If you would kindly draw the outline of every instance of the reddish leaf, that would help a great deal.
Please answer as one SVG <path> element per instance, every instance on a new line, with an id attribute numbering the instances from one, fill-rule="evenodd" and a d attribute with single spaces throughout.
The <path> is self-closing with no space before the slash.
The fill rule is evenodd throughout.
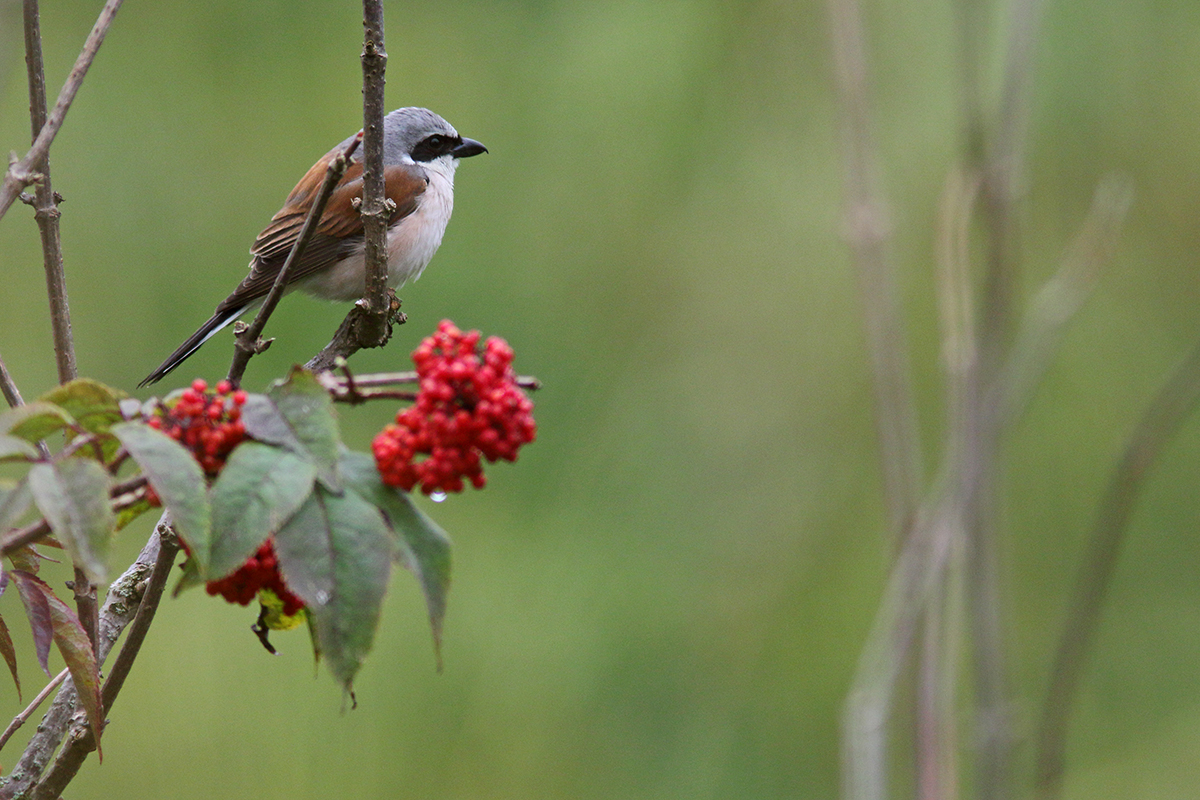
<path id="1" fill-rule="evenodd" d="M 40 667 L 49 677 L 48 656 L 53 633 L 49 604 L 45 595 L 39 587 L 46 585 L 34 576 L 21 570 L 14 570 L 9 574 L 16 584 L 31 627 L 37 659 Z"/>
<path id="2" fill-rule="evenodd" d="M 21 591 L 22 597 L 39 595 L 45 605 L 53 640 L 62 656 L 74 683 L 80 704 L 83 708 L 92 727 L 96 742 L 98 757 L 102 759 L 100 741 L 103 724 L 103 712 L 101 694 L 101 685 L 97 661 L 86 632 L 72 609 L 55 595 L 49 586 L 37 577 L 15 570 L 12 575 Z"/>
<path id="3" fill-rule="evenodd" d="M 45 586 L 52 621 L 54 640 L 73 679 L 80 702 L 86 713 L 95 737 L 98 759 L 103 760 L 100 742 L 104 720 L 98 664 L 88 636 L 77 616 L 67 604 L 53 595 Z"/>
<path id="4" fill-rule="evenodd" d="M 18 692 L 18 700 L 21 701 L 21 687 L 18 675 L 15 649 L 12 640 L 9 630 L 1 615 L 0 618 L 0 655 L 2 655 L 9 668 Z"/>

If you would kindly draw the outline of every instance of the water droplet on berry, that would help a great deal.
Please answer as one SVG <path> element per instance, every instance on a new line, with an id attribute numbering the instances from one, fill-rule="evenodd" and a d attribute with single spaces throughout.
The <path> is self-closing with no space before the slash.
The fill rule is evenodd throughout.
<path id="1" fill-rule="evenodd" d="M 446 500 L 447 494 L 443 491 L 433 491 L 429 496 L 433 502 L 440 503 Z"/>

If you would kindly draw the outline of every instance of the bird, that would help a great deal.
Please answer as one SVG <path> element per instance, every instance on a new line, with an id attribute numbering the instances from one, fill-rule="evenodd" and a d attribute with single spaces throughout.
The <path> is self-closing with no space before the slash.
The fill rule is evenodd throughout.
<path id="1" fill-rule="evenodd" d="M 459 160 L 489 152 L 481 142 L 461 136 L 444 118 L 426 108 L 406 107 L 391 112 L 383 118 L 383 159 L 386 197 L 394 204 L 387 231 L 388 286 L 396 288 L 421 275 L 440 245 L 453 208 L 453 179 Z M 324 180 L 328 164 L 360 134 L 355 134 L 334 147 L 308 170 L 252 245 L 248 276 L 216 307 L 214 314 L 139 384 L 139 388 L 155 383 L 171 372 L 220 330 L 263 302 L 288 256 Z M 330 197 L 312 239 L 289 274 L 288 291 L 297 289 L 316 297 L 336 301 L 354 301 L 365 292 L 364 228 L 359 210 L 363 189 L 363 163 L 357 153 Z"/>

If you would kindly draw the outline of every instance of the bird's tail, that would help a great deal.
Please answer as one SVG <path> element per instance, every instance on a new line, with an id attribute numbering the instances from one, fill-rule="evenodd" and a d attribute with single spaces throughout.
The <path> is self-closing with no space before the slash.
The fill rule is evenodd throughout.
<path id="1" fill-rule="evenodd" d="M 177 367 L 200 348 L 206 341 L 245 312 L 250 306 L 246 305 L 238 308 L 226 309 L 219 308 L 211 318 L 186 340 L 149 375 L 139 384 L 139 388 L 155 383 Z"/>

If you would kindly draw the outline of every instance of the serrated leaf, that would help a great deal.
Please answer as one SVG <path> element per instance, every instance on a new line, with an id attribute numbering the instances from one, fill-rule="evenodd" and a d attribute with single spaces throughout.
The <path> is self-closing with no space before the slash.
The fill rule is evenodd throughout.
<path id="1" fill-rule="evenodd" d="M 56 596 L 48 585 L 37 577 L 15 570 L 12 574 L 21 591 L 23 599 L 27 595 L 40 595 L 46 605 L 53 640 L 64 660 L 75 685 L 79 700 L 85 711 L 96 740 L 98 755 L 101 755 L 100 738 L 104 720 L 101 696 L 101 686 L 97 660 L 85 630 L 70 607 Z"/>
<path id="2" fill-rule="evenodd" d="M 0 433 L 7 433 L 34 444 L 54 433 L 71 427 L 76 423 L 70 414 L 60 407 L 48 402 L 36 401 L 4 411 L 0 416 Z"/>
<path id="3" fill-rule="evenodd" d="M 242 419 L 248 435 L 259 441 L 281 446 L 309 459 L 316 465 L 318 478 L 325 487 L 335 492 L 341 491 L 341 480 L 337 470 L 340 439 L 333 403 L 327 392 L 308 371 L 296 367 L 285 381 L 273 383 L 266 395 L 249 395 L 242 411 Z"/>
<path id="4" fill-rule="evenodd" d="M 37 460 L 40 456 L 38 449 L 24 439 L 8 434 L 0 434 L 0 461 L 15 460 Z"/>
<path id="5" fill-rule="evenodd" d="M 348 487 L 382 510 L 397 538 L 399 546 L 397 552 L 402 562 L 418 580 L 427 604 L 438 667 L 441 668 L 441 635 L 451 577 L 451 542 L 445 531 L 416 506 L 407 493 L 383 483 L 371 455 L 344 451 L 341 462 L 341 470 Z"/>
<path id="6" fill-rule="evenodd" d="M 0 616 L 0 654 L 4 659 L 9 669 L 18 693 L 18 700 L 21 701 L 21 686 L 18 673 L 15 648 L 8 627 L 2 616 Z"/>
<path id="7" fill-rule="evenodd" d="M 14 486 L 0 489 L 0 530 L 5 530 L 15 526 L 18 522 L 28 511 L 32 503 L 32 496 L 30 492 L 27 479 L 23 478 Z"/>
<path id="8" fill-rule="evenodd" d="M 172 514 L 174 528 L 187 545 L 201 572 L 207 574 L 211 545 L 211 513 L 203 470 L 190 452 L 170 436 L 139 422 L 124 422 L 112 426 L 111 431 L 141 468 L 166 509 Z"/>
<path id="9" fill-rule="evenodd" d="M 112 425 L 123 420 L 118 403 L 128 395 L 92 379 L 80 378 L 61 385 L 42 396 L 40 400 L 52 403 L 61 408 L 73 417 L 78 424 L 86 430 L 93 433 L 107 433 Z"/>
<path id="10" fill-rule="evenodd" d="M 239 568 L 268 536 L 280 529 L 303 504 L 312 491 L 316 470 L 312 462 L 285 449 L 247 440 L 235 448 L 210 491 L 212 514 L 212 544 L 206 579 L 219 579 Z"/>
<path id="11" fill-rule="evenodd" d="M 33 575 L 17 570 L 8 573 L 16 584 L 30 624 L 37 660 L 42 669 L 49 678 L 48 656 L 51 643 L 53 639 L 53 629 L 48 601 L 38 585 L 45 585 Z"/>
<path id="12" fill-rule="evenodd" d="M 338 497 L 318 486 L 305 504 L 275 536 L 275 549 L 283 579 L 289 590 L 304 600 L 314 621 L 320 651 L 334 676 L 349 693 L 352 689 L 352 681 L 372 645 L 389 576 L 394 544 L 378 509 L 352 491 Z"/>
<path id="13" fill-rule="evenodd" d="M 68 458 L 58 462 L 36 464 L 29 470 L 29 483 L 35 502 L 55 534 L 64 544 L 74 563 L 82 569 L 92 583 L 101 584 L 106 582 L 107 552 L 116 521 L 108 500 L 112 481 L 108 472 L 97 462 L 82 458 Z"/>

